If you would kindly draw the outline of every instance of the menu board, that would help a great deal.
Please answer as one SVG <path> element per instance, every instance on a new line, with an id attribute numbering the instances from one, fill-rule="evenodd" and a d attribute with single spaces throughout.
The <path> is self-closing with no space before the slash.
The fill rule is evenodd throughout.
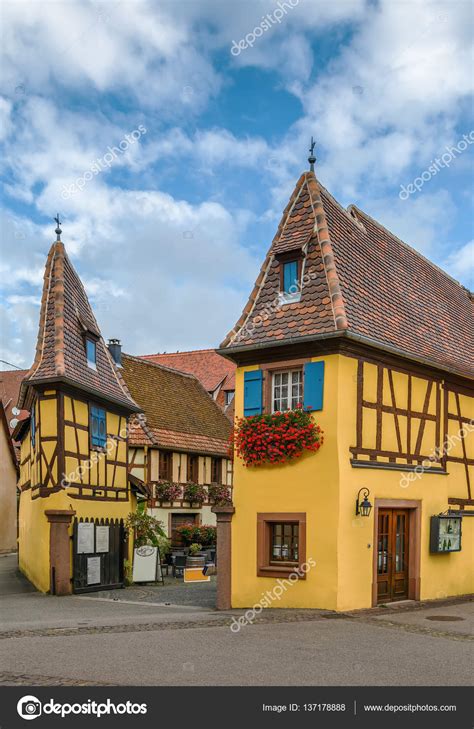
<path id="1" fill-rule="evenodd" d="M 133 582 L 141 582 L 162 581 L 160 557 L 159 549 L 150 545 L 145 545 L 141 547 L 135 548 L 134 552 L 133 573 Z"/>
<path id="2" fill-rule="evenodd" d="M 87 559 L 87 585 L 100 584 L 100 577 L 101 557 L 91 557 Z"/>
<path id="3" fill-rule="evenodd" d="M 439 551 L 454 551 L 459 549 L 461 532 L 460 525 L 460 518 L 455 518 L 451 519 L 447 518 L 440 519 L 440 524 L 438 538 L 438 545 Z"/>
<path id="4" fill-rule="evenodd" d="M 80 522 L 77 526 L 77 554 L 88 553 L 94 553 L 94 523 L 84 523 Z"/>
<path id="5" fill-rule="evenodd" d="M 445 553 L 461 551 L 461 525 L 462 521 L 460 517 L 454 516 L 432 516 L 431 521 L 430 548 L 431 553 Z"/>
<path id="6" fill-rule="evenodd" d="M 96 526 L 96 547 L 95 552 L 109 552 L 109 526 Z"/>

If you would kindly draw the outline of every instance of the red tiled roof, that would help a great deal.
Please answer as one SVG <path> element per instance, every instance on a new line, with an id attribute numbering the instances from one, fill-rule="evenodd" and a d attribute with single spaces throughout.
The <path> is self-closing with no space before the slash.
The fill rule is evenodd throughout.
<path id="1" fill-rule="evenodd" d="M 83 286 L 68 257 L 62 242 L 57 240 L 51 247 L 46 263 L 36 353 L 33 365 L 25 377 L 20 394 L 20 402 L 23 403 L 26 392 L 26 386 L 36 382 L 62 380 L 133 411 L 139 410 L 130 395 L 102 337 Z M 88 331 L 97 338 L 96 348 L 97 370 L 88 366 L 85 352 L 84 335 Z"/>
<path id="2" fill-rule="evenodd" d="M 193 375 L 198 378 L 205 389 L 212 393 L 221 385 L 223 390 L 235 390 L 235 373 L 236 365 L 220 355 L 214 349 L 204 349 L 185 352 L 167 353 L 160 353 L 148 355 L 142 355 L 142 358 Z"/>
<path id="3" fill-rule="evenodd" d="M 21 384 L 28 370 L 8 370 L 6 371 L 0 371 L 0 401 L 2 402 L 10 431 L 11 433 L 13 430 L 10 423 L 13 418 L 18 417 L 13 414 L 12 409 L 17 406 Z"/>
<path id="4" fill-rule="evenodd" d="M 141 407 L 145 417 L 137 416 L 132 419 L 129 432 L 129 445 L 155 445 L 178 450 L 220 455 L 227 455 L 231 425 L 227 417 L 209 395 L 196 377 L 153 362 L 145 359 L 122 354 L 123 375 L 132 396 Z"/>
<path id="5" fill-rule="evenodd" d="M 283 216 L 252 293 L 240 319 L 221 345 L 222 349 L 255 344 L 275 344 L 280 341 L 322 335 L 357 336 L 373 346 L 380 346 L 396 351 L 409 358 L 418 359 L 468 377 L 474 377 L 474 307 L 472 295 L 450 276 L 354 206 L 344 210 L 317 180 L 313 172 L 306 172 L 300 178 Z M 279 301 L 279 265 L 276 255 L 301 249 L 304 255 L 303 284 L 300 301 L 281 305 Z"/>

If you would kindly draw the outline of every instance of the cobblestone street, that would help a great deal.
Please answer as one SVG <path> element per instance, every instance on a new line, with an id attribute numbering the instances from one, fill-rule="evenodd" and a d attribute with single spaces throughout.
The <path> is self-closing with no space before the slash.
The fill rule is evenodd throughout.
<path id="1" fill-rule="evenodd" d="M 186 585 L 169 577 L 164 586 L 138 585 L 128 589 L 59 598 L 33 592 L 16 572 L 12 561 L 2 557 L 0 610 L 2 617 L 0 632 L 0 684 L 50 686 L 127 685 L 279 685 L 470 685 L 472 681 L 474 606 L 470 599 L 443 600 L 432 603 L 400 603 L 394 606 L 350 613 L 310 610 L 265 610 L 253 623 L 234 633 L 229 627 L 244 611 L 218 612 L 212 608 L 215 590 L 213 581 L 205 585 Z M 267 670 L 269 661 L 273 666 L 271 676 Z"/>

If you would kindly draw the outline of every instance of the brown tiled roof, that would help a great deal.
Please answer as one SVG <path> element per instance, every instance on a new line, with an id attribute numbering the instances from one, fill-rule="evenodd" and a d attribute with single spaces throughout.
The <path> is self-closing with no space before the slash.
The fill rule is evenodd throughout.
<path id="1" fill-rule="evenodd" d="M 19 401 L 23 403 L 28 385 L 45 381 L 64 381 L 124 407 L 132 411 L 139 410 L 130 395 L 118 369 L 115 365 L 102 337 L 81 281 L 72 265 L 61 241 L 57 241 L 52 246 L 49 252 L 45 268 L 39 327 L 35 359 L 23 382 Z M 97 337 L 97 370 L 90 368 L 87 363 L 84 340 L 86 330 Z"/>
<path id="2" fill-rule="evenodd" d="M 248 303 L 240 319 L 221 345 L 222 350 L 247 345 L 270 345 L 303 337 L 335 335 L 360 338 L 373 346 L 379 346 L 468 377 L 474 377 L 474 306 L 471 294 L 447 274 L 356 207 L 342 208 L 317 180 L 313 172 L 306 172 L 300 178 L 283 216 Z M 304 254 L 304 281 L 300 301 L 281 305 L 278 300 L 279 288 L 279 264 L 276 258 L 278 254 L 296 250 L 301 247 Z"/>
<path id="3" fill-rule="evenodd" d="M 0 371 L 0 401 L 2 402 L 10 431 L 10 432 L 14 431 L 10 424 L 11 420 L 16 417 L 12 412 L 12 408 L 17 406 L 19 397 L 20 387 L 23 380 L 28 370 L 8 370 L 6 371 Z"/>
<path id="4" fill-rule="evenodd" d="M 204 349 L 184 352 L 168 353 L 160 353 L 142 356 L 143 358 L 172 368 L 193 375 L 198 378 L 203 386 L 208 392 L 212 393 L 221 385 L 223 390 L 235 390 L 235 373 L 236 365 L 220 355 L 213 349 Z"/>
<path id="5" fill-rule="evenodd" d="M 145 416 L 145 421 L 140 421 L 140 417 L 134 418 L 131 424 L 129 441 L 131 445 L 155 445 L 172 449 L 220 455 L 226 455 L 228 451 L 228 442 L 231 426 L 230 422 L 219 407 L 208 394 L 197 378 L 142 358 L 123 354 L 122 359 L 124 379 L 134 400 L 141 406 Z"/>

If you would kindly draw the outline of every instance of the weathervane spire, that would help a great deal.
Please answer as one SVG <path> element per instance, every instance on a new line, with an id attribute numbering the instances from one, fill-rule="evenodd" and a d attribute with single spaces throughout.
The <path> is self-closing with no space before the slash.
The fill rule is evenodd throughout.
<path id="1" fill-rule="evenodd" d="M 310 164 L 310 171 L 314 172 L 314 165 L 316 161 L 316 158 L 314 154 L 314 148 L 316 143 L 313 138 L 312 136 L 311 138 L 311 142 L 309 152 L 310 152 L 310 156 L 308 157 L 308 161 Z"/>
<path id="2" fill-rule="evenodd" d="M 55 232 L 57 236 L 57 242 L 60 241 L 61 241 L 61 236 L 60 238 L 62 231 L 60 226 L 60 222 L 59 213 L 57 213 L 57 215 L 54 219 L 57 225 Z"/>

